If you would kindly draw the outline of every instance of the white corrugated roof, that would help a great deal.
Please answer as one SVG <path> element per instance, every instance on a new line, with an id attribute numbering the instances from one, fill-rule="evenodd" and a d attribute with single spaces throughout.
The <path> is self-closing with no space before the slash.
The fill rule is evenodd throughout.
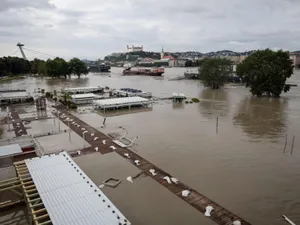
<path id="1" fill-rule="evenodd" d="M 107 99 L 94 101 L 94 104 L 101 106 L 108 105 L 119 105 L 126 104 L 130 103 L 149 102 L 149 99 L 144 98 L 136 96 L 134 97 L 129 97 L 119 98 Z"/>
<path id="2" fill-rule="evenodd" d="M 29 94 L 25 91 L 22 91 L 18 92 L 6 92 L 0 93 L 0 98 L 16 98 L 29 97 Z"/>
<path id="3" fill-rule="evenodd" d="M 17 144 L 10 144 L 12 145 L 0 146 L 0 157 L 2 156 L 6 156 L 13 155 L 18 153 L 22 153 L 22 151 L 21 147 Z"/>
<path id="4" fill-rule="evenodd" d="M 71 95 L 71 98 L 75 99 L 78 98 L 96 98 L 101 96 L 97 95 L 96 95 L 92 93 L 87 93 L 85 94 L 81 94 Z"/>
<path id="5" fill-rule="evenodd" d="M 88 177 L 79 167 L 66 152 L 60 152 L 62 153 L 43 156 L 25 160 L 26 164 L 40 196 L 53 224 L 54 225 L 112 225 L 125 224 L 129 225 L 131 224 L 96 185 Z"/>
<path id="6" fill-rule="evenodd" d="M 76 87 L 72 88 L 66 88 L 63 90 L 67 92 L 70 91 L 86 91 L 84 90 L 90 91 L 102 89 L 102 87 Z"/>
<path id="7" fill-rule="evenodd" d="M 175 93 L 174 91 L 173 96 L 174 97 L 185 97 L 185 94 L 183 93 Z"/>

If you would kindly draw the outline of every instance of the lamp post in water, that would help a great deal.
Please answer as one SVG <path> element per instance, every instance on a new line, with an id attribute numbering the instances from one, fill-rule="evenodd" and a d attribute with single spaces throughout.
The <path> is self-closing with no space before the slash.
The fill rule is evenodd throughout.
<path id="1" fill-rule="evenodd" d="M 83 137 L 83 148 L 85 148 L 85 133 L 87 133 L 87 131 L 84 131 L 82 135 Z"/>

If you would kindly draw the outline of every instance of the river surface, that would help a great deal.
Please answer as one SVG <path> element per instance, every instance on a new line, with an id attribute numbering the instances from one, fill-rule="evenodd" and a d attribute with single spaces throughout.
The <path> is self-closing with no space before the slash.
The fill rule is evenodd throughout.
<path id="1" fill-rule="evenodd" d="M 158 97 L 169 97 L 174 92 L 183 92 L 187 97 L 200 97 L 200 103 L 192 104 L 174 105 L 167 101 L 161 101 L 149 111 L 108 117 L 107 121 L 108 127 L 124 126 L 131 137 L 139 136 L 136 148 L 138 153 L 155 164 L 221 205 L 244 218 L 253 224 L 264 225 L 282 225 L 287 224 L 280 218 L 283 214 L 287 216 L 297 224 L 300 224 L 300 72 L 296 72 L 290 79 L 288 83 L 297 83 L 299 87 L 292 87 L 291 91 L 282 95 L 280 99 L 259 98 L 252 97 L 248 89 L 238 86 L 228 86 L 221 90 L 217 91 L 206 89 L 197 81 L 188 80 L 174 81 L 167 80 L 184 74 L 185 68 L 167 68 L 164 77 L 128 76 L 120 76 L 121 68 L 112 68 L 111 77 L 103 74 L 90 74 L 85 77 L 68 80 L 53 80 L 38 78 L 31 78 L 0 85 L 4 88 L 24 88 L 31 92 L 38 88 L 44 88 L 50 90 L 66 87 L 89 86 L 108 86 L 112 88 L 136 88 L 149 92 Z M 103 119 L 100 115 L 96 117 L 84 115 L 86 121 L 95 126 L 101 126 Z M 295 136 L 294 146 L 292 151 L 292 137 Z M 218 128 L 215 124 L 218 116 Z M 286 135 L 287 143 L 284 151 Z"/>

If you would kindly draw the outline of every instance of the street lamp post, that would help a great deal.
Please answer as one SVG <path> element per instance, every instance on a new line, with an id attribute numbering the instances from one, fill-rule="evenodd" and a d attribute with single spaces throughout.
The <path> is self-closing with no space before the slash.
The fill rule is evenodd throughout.
<path id="1" fill-rule="evenodd" d="M 70 121 L 68 121 L 68 125 L 69 129 L 68 128 L 69 134 L 69 140 L 71 143 L 71 134 Z"/>
<path id="2" fill-rule="evenodd" d="M 85 133 L 87 133 L 87 131 L 84 131 L 83 134 L 83 148 L 85 148 Z"/>

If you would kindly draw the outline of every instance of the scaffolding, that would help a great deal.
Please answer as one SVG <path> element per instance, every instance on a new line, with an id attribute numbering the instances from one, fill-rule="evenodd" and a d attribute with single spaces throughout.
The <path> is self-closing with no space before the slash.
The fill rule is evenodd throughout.
<path id="1" fill-rule="evenodd" d="M 42 201 L 35 185 L 28 170 L 27 166 L 24 161 L 19 161 L 21 162 L 17 162 L 14 164 L 18 177 L 19 181 L 19 185 L 22 187 L 23 191 L 24 200 L 27 206 L 30 224 L 31 225 L 41 225 L 52 224 L 52 223 L 49 216 L 47 211 Z"/>

